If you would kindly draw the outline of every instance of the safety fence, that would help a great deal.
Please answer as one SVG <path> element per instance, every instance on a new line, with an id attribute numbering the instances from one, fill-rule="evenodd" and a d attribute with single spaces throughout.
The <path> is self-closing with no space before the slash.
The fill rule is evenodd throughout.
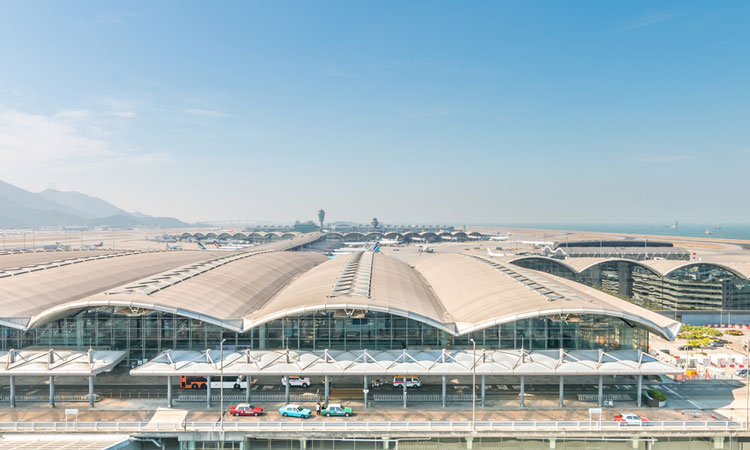
<path id="1" fill-rule="evenodd" d="M 285 402 L 285 394 L 251 394 L 250 401 L 255 402 Z M 320 402 L 320 395 L 316 394 L 290 394 L 290 402 Z M 205 394 L 180 394 L 174 399 L 178 402 L 205 402 L 207 398 Z M 223 397 L 225 402 L 243 402 L 247 399 L 244 394 L 225 394 Z M 220 401 L 220 396 L 211 394 L 211 398 L 212 402 L 216 402 Z"/>
<path id="2" fill-rule="evenodd" d="M 626 394 L 603 394 L 602 399 L 604 401 L 633 401 L 633 396 Z M 598 394 L 577 394 L 578 400 L 584 402 L 598 402 Z"/>
<path id="3" fill-rule="evenodd" d="M 620 431 L 630 433 L 637 430 L 650 431 L 702 432 L 706 431 L 719 433 L 745 430 L 742 422 L 721 420 L 711 421 L 649 421 L 631 425 L 625 422 L 605 421 L 410 421 L 299 420 L 250 420 L 223 422 L 214 421 L 210 422 L 159 423 L 145 422 L 0 422 L 0 433 L 57 432 L 98 432 L 102 433 L 125 432 L 213 432 L 217 431 L 232 432 L 315 432 L 344 433 L 413 433 L 426 432 L 433 433 L 448 432 L 452 433 L 461 432 L 471 433 L 478 432 L 536 432 L 545 431 L 616 432 Z"/>
<path id="4" fill-rule="evenodd" d="M 407 394 L 407 400 L 411 402 L 438 402 L 442 401 L 442 394 Z M 377 402 L 403 402 L 403 394 L 373 394 L 373 400 Z M 446 402 L 472 402 L 472 394 L 446 394 Z M 476 400 L 479 401 L 480 399 L 477 395 Z"/>
<path id="5" fill-rule="evenodd" d="M 88 394 L 55 394 L 55 402 L 88 402 L 89 398 Z M 39 395 L 25 394 L 17 394 L 15 397 L 16 402 L 49 402 L 50 398 L 48 394 Z M 2 394 L 0 397 L 0 402 L 9 402 L 10 400 L 9 394 Z M 94 394 L 94 401 L 97 402 L 103 398 L 98 394 Z"/>

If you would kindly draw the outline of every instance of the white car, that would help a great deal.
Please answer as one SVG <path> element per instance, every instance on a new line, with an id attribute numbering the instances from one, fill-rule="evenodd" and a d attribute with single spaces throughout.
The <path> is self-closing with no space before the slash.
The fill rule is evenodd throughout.
<path id="1" fill-rule="evenodd" d="M 633 413 L 624 413 L 620 414 L 616 414 L 614 417 L 615 422 L 620 422 L 626 425 L 640 425 L 644 422 L 648 422 L 647 418 L 639 416 Z"/>
<path id="2" fill-rule="evenodd" d="M 289 376 L 289 382 L 290 386 L 297 387 L 301 387 L 305 388 L 311 385 L 310 377 Z M 282 386 L 285 386 L 287 381 L 287 377 L 282 377 L 281 382 Z"/>

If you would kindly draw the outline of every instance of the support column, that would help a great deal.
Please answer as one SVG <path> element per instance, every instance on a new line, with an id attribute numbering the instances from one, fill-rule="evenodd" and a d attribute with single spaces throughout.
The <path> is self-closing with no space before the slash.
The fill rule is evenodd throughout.
<path id="1" fill-rule="evenodd" d="M 484 407 L 486 406 L 486 390 L 485 375 L 481 375 L 481 406 Z"/>
<path id="2" fill-rule="evenodd" d="M 172 391 L 172 383 L 171 376 L 167 376 L 167 392 L 168 408 L 172 408 L 173 406 Z"/>
<path id="3" fill-rule="evenodd" d="M 327 374 L 324 379 L 324 385 L 325 403 L 323 403 L 327 406 L 329 402 L 330 386 L 329 382 L 330 383 L 329 377 Z"/>
<path id="4" fill-rule="evenodd" d="M 465 438 L 466 442 L 466 446 L 467 450 L 469 450 L 473 449 L 473 437 L 470 436 Z"/>
<path id="5" fill-rule="evenodd" d="M 92 408 L 94 407 L 94 379 L 93 375 L 88 377 L 88 381 L 89 395 L 88 393 L 89 399 L 89 407 Z"/>
<path id="6" fill-rule="evenodd" d="M 285 389 L 285 403 L 287 406 L 290 402 L 290 376 L 288 375 L 286 376 Z"/>
<path id="7" fill-rule="evenodd" d="M 556 438 L 550 438 L 549 441 L 549 448 L 552 449 L 556 449 Z"/>
<path id="8" fill-rule="evenodd" d="M 560 407 L 564 407 L 564 377 L 560 375 L 559 380 L 559 403 Z"/>
<path id="9" fill-rule="evenodd" d="M 368 383 L 368 377 L 365 375 L 363 379 L 364 408 L 368 408 L 368 394 L 369 390 Z"/>
<path id="10" fill-rule="evenodd" d="M 446 402 L 447 398 L 446 393 L 446 376 L 442 376 L 442 407 L 446 407 Z"/>
<path id="11" fill-rule="evenodd" d="M 521 374 L 520 379 L 520 405 L 521 407 L 525 407 L 525 376 Z"/>
<path id="12" fill-rule="evenodd" d="M 305 438 L 301 438 L 299 439 L 300 447 L 298 448 L 303 449 L 307 449 L 307 441 Z"/>
<path id="13" fill-rule="evenodd" d="M 599 376 L 598 393 L 598 406 L 601 407 L 603 406 L 603 376 L 601 375 Z"/>
<path id="14" fill-rule="evenodd" d="M 54 376 L 50 376 L 49 379 L 49 399 L 50 407 L 55 407 L 55 395 L 54 380 Z"/>
<path id="15" fill-rule="evenodd" d="M 246 403 L 250 403 L 250 392 L 252 381 L 252 377 L 250 376 L 246 376 L 246 384 L 245 401 Z"/>
<path id="16" fill-rule="evenodd" d="M 10 391 L 9 395 L 10 405 L 11 409 L 16 407 L 15 386 L 15 379 L 14 375 L 9 377 L 10 387 Z"/>
<path id="17" fill-rule="evenodd" d="M 212 405 L 211 392 L 211 377 L 209 376 L 207 377 L 206 390 L 206 395 L 207 407 L 211 407 Z"/>
<path id="18" fill-rule="evenodd" d="M 388 450 L 389 448 L 389 437 L 385 436 L 381 438 L 383 443 L 383 448 L 384 450 Z"/>
<path id="19" fill-rule="evenodd" d="M 637 378 L 637 405 L 639 408 L 642 407 L 642 383 L 643 375 L 638 373 Z"/>
<path id="20" fill-rule="evenodd" d="M 403 407 L 406 408 L 407 406 L 407 379 L 409 379 L 405 376 L 404 375 L 403 382 Z"/>

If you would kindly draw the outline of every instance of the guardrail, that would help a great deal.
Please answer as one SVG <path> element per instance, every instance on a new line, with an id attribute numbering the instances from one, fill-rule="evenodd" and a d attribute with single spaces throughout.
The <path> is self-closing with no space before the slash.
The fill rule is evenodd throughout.
<path id="1" fill-rule="evenodd" d="M 439 402 L 443 399 L 441 394 L 409 394 L 406 399 L 410 402 L 431 402 L 429 401 Z M 377 402 L 403 402 L 403 394 L 373 394 L 373 400 Z M 472 394 L 449 394 L 445 396 L 447 402 L 472 402 Z M 480 401 L 480 397 L 478 395 L 475 400 Z"/>
<path id="2" fill-rule="evenodd" d="M 250 399 L 253 402 L 285 402 L 285 394 L 251 394 Z M 317 394 L 290 394 L 290 402 L 319 402 L 321 397 Z M 174 399 L 178 402 L 206 402 L 206 395 L 204 394 L 180 394 Z M 231 402 L 244 402 L 246 398 L 244 394 L 224 394 L 224 400 Z M 220 395 L 211 395 L 212 402 L 220 402 Z"/>
<path id="3" fill-rule="evenodd" d="M 633 396 L 626 394 L 603 394 L 602 399 L 604 401 L 633 401 Z M 588 402 L 598 402 L 598 394 L 578 394 L 577 396 L 579 401 Z"/>
<path id="4" fill-rule="evenodd" d="M 374 432 L 428 432 L 432 433 L 447 432 L 552 432 L 556 431 L 605 432 L 666 431 L 720 432 L 745 430 L 743 424 L 735 421 L 655 421 L 643 422 L 637 425 L 628 425 L 622 422 L 604 421 L 477 421 L 473 424 L 469 421 L 354 421 L 332 420 L 300 420 L 252 420 L 248 421 L 212 422 L 157 423 L 141 422 L 0 422 L 0 433 L 21 432 L 99 432 L 103 433 L 122 432 L 207 432 L 211 431 L 240 432 L 326 432 L 334 433 L 351 432 L 369 433 Z"/>
<path id="5" fill-rule="evenodd" d="M 88 394 L 55 394 L 55 402 L 88 402 L 89 398 Z M 49 402 L 50 396 L 48 395 L 40 395 L 20 394 L 15 396 L 15 400 L 18 402 Z M 2 394 L 0 397 L 0 402 L 9 402 L 9 394 Z M 101 395 L 98 394 L 94 394 L 94 401 L 97 402 L 101 400 Z"/>

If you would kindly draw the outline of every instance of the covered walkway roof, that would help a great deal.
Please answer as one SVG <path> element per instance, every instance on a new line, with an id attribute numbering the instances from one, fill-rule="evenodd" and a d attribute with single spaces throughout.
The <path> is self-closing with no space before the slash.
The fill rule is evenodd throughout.
<path id="1" fill-rule="evenodd" d="M 614 351 L 584 350 L 569 351 L 559 350 L 487 350 L 477 349 L 475 361 L 471 350 L 397 350 L 375 351 L 369 350 L 349 351 L 335 350 L 313 351 L 256 351 L 224 352 L 223 364 L 218 350 L 209 350 L 201 352 L 172 350 L 164 352 L 155 358 L 130 372 L 133 376 L 218 376 L 223 368 L 224 376 L 280 376 L 293 374 L 311 376 L 340 375 L 439 375 L 464 376 L 472 374 L 472 366 L 476 363 L 476 375 L 487 375 L 665 375 L 681 373 L 681 369 L 662 362 L 639 350 L 618 350 Z"/>
<path id="2" fill-rule="evenodd" d="M 110 371 L 127 356 L 127 351 L 113 351 L 91 350 L 87 351 L 51 350 L 15 350 L 0 352 L 0 376 L 91 376 Z"/>

